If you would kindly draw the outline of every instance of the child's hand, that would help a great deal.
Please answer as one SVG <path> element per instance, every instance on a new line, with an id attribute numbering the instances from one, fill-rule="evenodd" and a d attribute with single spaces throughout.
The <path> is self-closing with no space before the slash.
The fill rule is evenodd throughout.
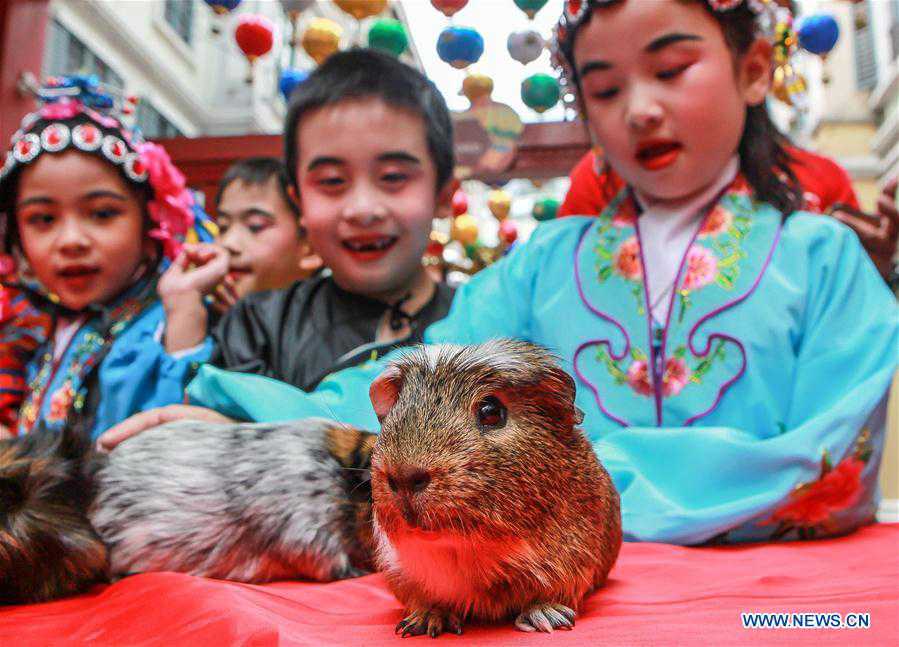
<path id="1" fill-rule="evenodd" d="M 171 422 L 185 419 L 219 423 L 227 423 L 235 421 L 211 409 L 188 405 L 170 405 L 137 413 L 109 429 L 98 438 L 96 445 L 97 451 L 108 452 L 127 439 L 149 429 Z"/>
<path id="2" fill-rule="evenodd" d="M 889 275 L 893 256 L 895 252 L 899 235 L 899 210 L 897 210 L 897 185 L 899 185 L 899 177 L 895 177 L 885 184 L 878 201 L 876 215 L 869 215 L 844 207 L 836 207 L 831 215 L 852 228 L 857 234 L 862 244 L 868 252 L 881 275 L 885 278 Z"/>
<path id="3" fill-rule="evenodd" d="M 226 275 L 229 261 L 228 251 L 212 243 L 186 245 L 167 271 L 161 277 L 157 289 L 166 314 L 165 347 L 168 354 L 188 349 L 202 343 L 207 334 L 208 315 L 202 301 L 203 296 L 213 291 Z"/>
<path id="4" fill-rule="evenodd" d="M 213 301 L 213 306 L 218 313 L 223 314 L 236 304 L 240 297 L 237 291 L 235 280 L 230 275 L 226 275 L 222 282 L 216 287 L 212 295 Z"/>

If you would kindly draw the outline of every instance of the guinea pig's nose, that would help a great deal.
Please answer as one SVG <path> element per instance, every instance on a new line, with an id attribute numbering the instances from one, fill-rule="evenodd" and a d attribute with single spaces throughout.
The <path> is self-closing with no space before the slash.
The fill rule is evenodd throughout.
<path id="1" fill-rule="evenodd" d="M 387 480 L 388 484 L 392 491 L 406 490 L 415 493 L 420 492 L 428 486 L 431 480 L 430 473 L 422 468 L 411 466 L 403 466 L 388 472 Z"/>

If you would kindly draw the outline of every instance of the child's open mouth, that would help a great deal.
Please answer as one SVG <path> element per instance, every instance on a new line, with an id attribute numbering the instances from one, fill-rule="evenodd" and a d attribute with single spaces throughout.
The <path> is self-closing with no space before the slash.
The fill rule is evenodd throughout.
<path id="1" fill-rule="evenodd" d="M 349 238 L 342 241 L 344 248 L 351 252 L 354 256 L 363 260 L 371 260 L 379 258 L 387 253 L 387 252 L 397 241 L 399 237 L 391 236 L 367 236 L 365 237 L 359 237 Z"/>
<path id="2" fill-rule="evenodd" d="M 674 163 L 677 159 L 682 149 L 682 145 L 677 142 L 669 140 L 652 140 L 639 144 L 636 156 L 638 162 L 643 168 L 653 171 L 662 169 Z"/>
<path id="3" fill-rule="evenodd" d="M 84 265 L 72 265 L 61 268 L 57 271 L 57 275 L 70 289 L 83 290 L 92 286 L 101 270 L 98 266 Z"/>

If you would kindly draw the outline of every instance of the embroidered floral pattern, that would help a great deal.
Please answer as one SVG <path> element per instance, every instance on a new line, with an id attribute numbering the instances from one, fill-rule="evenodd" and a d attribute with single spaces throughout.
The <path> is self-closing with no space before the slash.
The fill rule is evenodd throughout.
<path id="1" fill-rule="evenodd" d="M 640 256 L 640 247 L 636 236 L 632 236 L 621 243 L 613 257 L 613 267 L 615 272 L 630 281 L 638 281 L 642 280 L 642 270 Z"/>
<path id="2" fill-rule="evenodd" d="M 64 421 L 72 404 L 75 394 L 71 382 L 67 381 L 62 387 L 55 391 L 51 397 L 50 404 L 50 410 L 48 414 L 48 420 L 53 422 Z"/>

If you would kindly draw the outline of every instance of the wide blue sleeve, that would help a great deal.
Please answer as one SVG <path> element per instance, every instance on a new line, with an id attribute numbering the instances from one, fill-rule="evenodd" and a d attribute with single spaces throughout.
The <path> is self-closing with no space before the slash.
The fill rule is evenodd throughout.
<path id="1" fill-rule="evenodd" d="M 238 419 L 271 422 L 310 417 L 323 417 L 372 429 L 380 428 L 368 396 L 370 383 L 381 373 L 387 362 L 405 351 L 400 349 L 377 360 L 330 375 L 310 394 L 289 385 L 262 377 L 231 372 L 205 365 L 187 388 L 190 403 L 210 408 Z M 495 264 L 479 273 L 457 291 L 448 317 L 425 330 L 425 343 L 477 343 L 498 337 L 527 338 L 534 280 L 546 254 L 561 233 L 539 227 L 529 241 Z"/>
<path id="2" fill-rule="evenodd" d="M 895 301 L 852 232 L 838 225 L 829 226 L 807 246 L 808 264 L 807 306 L 787 421 L 781 432 L 727 427 L 629 428 L 607 434 L 595 447 L 621 493 L 624 528 L 629 539 L 688 544 L 700 543 L 728 532 L 727 541 L 762 539 L 778 534 L 774 513 L 789 503 L 796 488 L 821 479 L 824 460 L 833 465 L 853 456 L 865 458 L 857 495 L 831 501 L 832 513 L 820 529 L 829 534 L 845 532 L 872 519 L 878 499 L 877 476 L 884 439 L 886 396 L 899 359 L 899 315 Z"/>
<path id="3" fill-rule="evenodd" d="M 210 358 L 213 343 L 208 337 L 194 349 L 174 356 L 167 353 L 161 341 L 161 335 L 164 318 L 162 306 L 157 304 L 150 308 L 125 331 L 117 339 L 100 367 L 99 378 L 101 396 L 93 432 L 97 436 L 111 426 L 138 412 L 157 407 L 184 402 L 186 386 L 201 364 Z"/>

